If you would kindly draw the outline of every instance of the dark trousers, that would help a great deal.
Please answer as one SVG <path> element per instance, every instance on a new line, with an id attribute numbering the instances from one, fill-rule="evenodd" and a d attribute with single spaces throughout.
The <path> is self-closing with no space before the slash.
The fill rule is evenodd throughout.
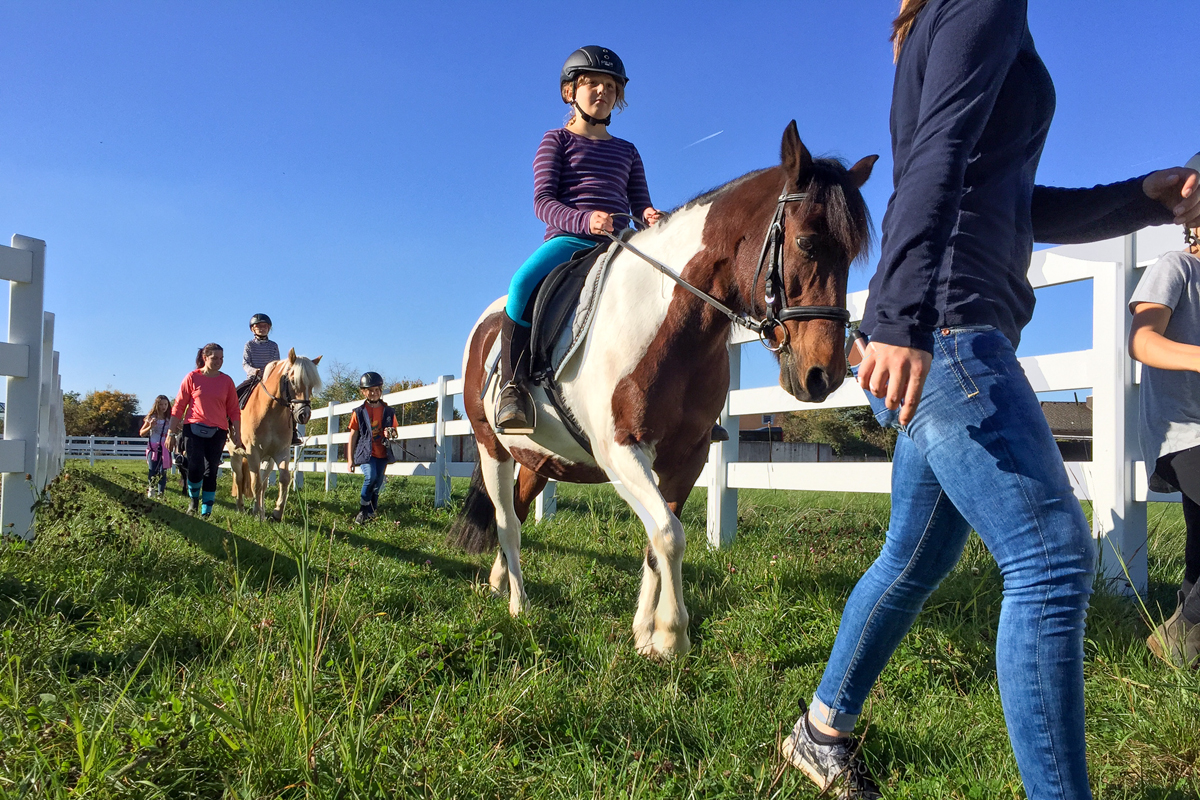
<path id="1" fill-rule="evenodd" d="M 203 481 L 202 489 L 206 492 L 215 492 L 218 473 L 227 436 L 227 430 L 218 430 L 210 439 L 196 436 L 192 428 L 192 424 L 184 425 L 188 470 L 188 481 L 193 484 Z"/>
<path id="2" fill-rule="evenodd" d="M 160 459 L 153 459 L 148 462 L 148 482 L 150 487 L 153 487 L 157 478 L 158 487 L 160 492 L 164 492 L 167 480 L 167 470 L 163 468 L 163 461 Z"/>
<path id="3" fill-rule="evenodd" d="M 1200 446 L 1162 456 L 1156 463 L 1155 472 L 1174 487 L 1182 492 L 1183 513 L 1186 527 L 1184 584 L 1195 584 L 1200 581 Z"/>

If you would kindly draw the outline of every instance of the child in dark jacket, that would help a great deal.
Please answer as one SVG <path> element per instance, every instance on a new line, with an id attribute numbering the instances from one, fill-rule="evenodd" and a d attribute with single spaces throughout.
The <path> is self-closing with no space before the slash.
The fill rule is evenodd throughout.
<path id="1" fill-rule="evenodd" d="M 381 400 L 383 379 L 377 372 L 366 372 L 359 378 L 360 390 L 365 402 L 355 410 L 350 423 L 350 437 L 347 455 L 350 471 L 354 470 L 355 466 L 361 466 L 364 477 L 360 500 L 360 509 L 353 522 L 362 524 L 376 518 L 379 495 L 385 480 L 386 466 L 395 460 L 387 440 L 396 437 L 396 417 L 393 409 Z"/>

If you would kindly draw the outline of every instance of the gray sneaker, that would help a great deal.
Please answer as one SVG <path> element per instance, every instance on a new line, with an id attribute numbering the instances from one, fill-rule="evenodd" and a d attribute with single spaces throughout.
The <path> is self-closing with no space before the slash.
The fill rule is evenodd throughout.
<path id="1" fill-rule="evenodd" d="M 849 737 L 835 744 L 829 745 L 818 744 L 809 734 L 805 721 L 807 706 L 801 701 L 801 715 L 789 737 L 784 740 L 781 746 L 782 754 L 790 764 L 800 769 L 822 789 L 822 793 L 829 791 L 829 796 L 843 800 L 880 800 L 882 796 L 859 753 L 861 745 L 857 740 Z"/>
<path id="2" fill-rule="evenodd" d="M 1159 625 L 1147 639 L 1147 645 L 1155 655 L 1173 665 L 1180 667 L 1200 667 L 1200 625 L 1193 624 L 1183 616 L 1184 592 L 1178 593 L 1178 604 L 1174 614 Z"/>

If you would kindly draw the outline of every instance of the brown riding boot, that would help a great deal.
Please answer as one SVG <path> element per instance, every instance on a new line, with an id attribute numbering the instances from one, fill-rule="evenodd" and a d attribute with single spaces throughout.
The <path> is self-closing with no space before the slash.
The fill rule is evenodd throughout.
<path id="1" fill-rule="evenodd" d="M 531 406 L 525 385 L 527 380 L 529 355 L 526 351 L 530 337 L 530 328 L 518 325 L 505 313 L 502 320 L 501 339 L 500 381 L 502 387 L 495 414 L 495 425 L 497 432 L 510 435 L 524 435 L 533 433 Z"/>

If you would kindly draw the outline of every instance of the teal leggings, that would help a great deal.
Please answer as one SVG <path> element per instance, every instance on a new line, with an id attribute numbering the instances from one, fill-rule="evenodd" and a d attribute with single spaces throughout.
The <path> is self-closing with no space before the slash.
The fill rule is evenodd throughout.
<path id="1" fill-rule="evenodd" d="M 531 319 L 526 318 L 526 308 L 538 284 L 557 266 L 569 260 L 575 252 L 593 248 L 597 243 L 586 239 L 565 235 L 552 238 L 542 243 L 517 271 L 510 283 L 505 310 L 507 314 L 515 323 L 524 327 L 531 327 Z"/>

